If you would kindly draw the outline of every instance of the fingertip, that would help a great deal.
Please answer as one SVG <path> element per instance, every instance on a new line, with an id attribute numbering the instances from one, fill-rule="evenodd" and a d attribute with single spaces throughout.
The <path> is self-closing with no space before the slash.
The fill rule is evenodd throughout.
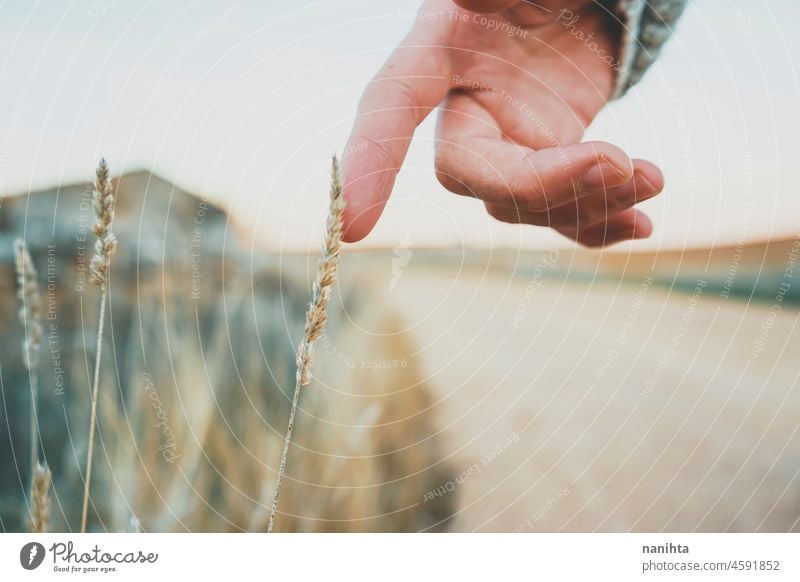
<path id="1" fill-rule="evenodd" d="M 664 177 L 662 171 L 654 164 L 648 161 L 639 159 L 634 159 L 633 161 L 634 171 L 642 177 L 652 188 L 657 193 L 663 190 L 665 183 Z"/>
<path id="2" fill-rule="evenodd" d="M 342 241 L 346 243 L 355 243 L 365 238 L 372 230 L 380 215 L 381 210 L 373 205 L 364 207 L 364 197 L 356 193 L 352 187 L 344 187 L 345 206 L 343 220 L 343 228 Z"/>
<path id="3" fill-rule="evenodd" d="M 653 233 L 653 225 L 649 218 L 643 213 L 634 209 L 630 209 L 610 218 L 607 222 L 576 229 L 561 229 L 562 233 L 574 239 L 581 244 L 590 248 L 606 248 L 621 242 L 647 238 Z"/>
<path id="4" fill-rule="evenodd" d="M 609 229 L 607 246 L 628 240 L 642 240 L 650 237 L 653 232 L 653 223 L 647 215 L 636 209 L 630 209 L 618 215 L 616 219 L 612 219 L 613 227 Z"/>
<path id="5" fill-rule="evenodd" d="M 349 146 L 343 160 L 342 168 L 343 184 L 343 194 L 345 201 L 342 242 L 353 243 L 362 240 L 371 232 L 380 217 L 393 184 L 394 170 L 386 168 L 386 161 L 379 155 L 375 154 L 374 148 L 354 147 Z"/>
<path id="6" fill-rule="evenodd" d="M 354 243 L 358 242 L 364 238 L 368 233 L 364 233 L 358 230 L 352 226 L 347 226 L 347 223 L 345 219 L 345 225 L 343 229 L 343 234 L 341 240 L 345 243 Z"/>
<path id="7" fill-rule="evenodd" d="M 632 232 L 631 238 L 638 240 L 648 238 L 652 235 L 654 229 L 653 224 L 649 217 L 645 214 L 637 210 L 633 219 Z"/>

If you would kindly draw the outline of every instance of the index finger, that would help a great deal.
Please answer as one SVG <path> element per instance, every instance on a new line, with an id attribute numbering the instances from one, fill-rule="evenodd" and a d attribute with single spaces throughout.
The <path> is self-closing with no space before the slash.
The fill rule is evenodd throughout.
<path id="1" fill-rule="evenodd" d="M 402 165 L 415 129 L 424 119 L 445 97 L 450 87 L 450 64 L 443 41 L 445 34 L 440 22 L 419 21 L 402 45 L 397 48 L 377 75 L 368 85 L 360 101 L 356 120 L 344 154 L 343 165 L 343 183 L 346 202 L 343 241 L 352 242 L 360 240 L 370 232 L 378 220 L 391 193 L 397 173 Z"/>

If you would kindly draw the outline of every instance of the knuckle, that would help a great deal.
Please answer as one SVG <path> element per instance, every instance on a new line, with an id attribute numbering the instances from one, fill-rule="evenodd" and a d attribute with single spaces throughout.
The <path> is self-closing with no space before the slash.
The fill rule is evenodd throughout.
<path id="1" fill-rule="evenodd" d="M 465 194 L 467 190 L 464 183 L 459 179 L 455 177 L 453 165 L 451 162 L 451 155 L 448 146 L 441 146 L 437 148 L 435 159 L 435 174 L 437 179 L 442 186 L 449 191 L 458 194 Z"/>
<path id="2" fill-rule="evenodd" d="M 488 214 L 497 220 L 501 222 L 512 224 L 520 222 L 516 220 L 508 212 L 505 208 L 498 206 L 490 204 L 485 205 Z"/>
<path id="3" fill-rule="evenodd" d="M 367 146 L 368 150 L 382 162 L 382 166 L 395 169 L 396 163 L 393 155 L 386 142 L 375 140 L 374 138 L 367 136 L 363 136 L 363 139 Z"/>
<path id="4" fill-rule="evenodd" d="M 524 198 L 526 209 L 533 212 L 547 212 L 550 210 L 544 187 L 542 183 L 542 178 L 536 168 L 536 157 L 538 152 L 532 150 L 524 152 L 518 163 L 518 170 L 512 174 L 523 177 L 525 184 L 517 183 L 511 184 L 512 194 L 517 195 L 520 199 Z M 525 196 L 519 196 L 524 192 Z"/>
<path id="5" fill-rule="evenodd" d="M 616 213 L 616 209 L 610 211 L 606 209 L 602 209 L 602 210 L 590 213 L 586 213 L 579 216 L 573 216 L 574 224 L 575 227 L 586 229 L 607 223 Z"/>
<path id="6" fill-rule="evenodd" d="M 437 179 L 444 188 L 453 193 L 462 194 L 464 191 L 463 185 L 451 175 L 441 170 L 437 169 L 435 173 Z"/>

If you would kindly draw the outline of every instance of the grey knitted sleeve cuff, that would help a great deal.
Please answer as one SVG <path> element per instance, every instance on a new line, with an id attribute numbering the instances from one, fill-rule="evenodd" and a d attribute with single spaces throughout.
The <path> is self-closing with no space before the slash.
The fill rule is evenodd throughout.
<path id="1" fill-rule="evenodd" d="M 657 59 L 663 45 L 672 33 L 673 26 L 683 11 L 688 0 L 618 0 L 616 10 L 622 24 L 621 49 L 619 59 L 621 64 L 612 98 L 622 97 L 627 90 L 641 79 L 646 71 Z"/>

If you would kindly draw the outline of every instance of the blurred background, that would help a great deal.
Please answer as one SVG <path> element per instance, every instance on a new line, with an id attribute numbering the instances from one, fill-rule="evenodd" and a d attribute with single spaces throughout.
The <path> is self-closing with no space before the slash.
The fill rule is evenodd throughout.
<path id="1" fill-rule="evenodd" d="M 344 519 L 352 529 L 447 529 L 453 531 L 800 531 L 800 469 L 798 331 L 800 237 L 798 75 L 800 4 L 762 1 L 691 2 L 658 63 L 626 97 L 608 107 L 586 133 L 663 167 L 666 192 L 643 205 L 656 226 L 653 238 L 597 251 L 578 249 L 549 230 L 501 224 L 488 217 L 480 203 L 444 192 L 433 173 L 433 115 L 420 127 L 381 223 L 371 237 L 345 249 L 334 333 L 320 351 L 331 395 L 359 387 L 342 418 L 335 418 L 336 398 L 322 397 L 312 416 L 350 427 L 367 426 L 377 447 L 329 449 L 330 436 L 309 437 L 308 447 L 325 458 L 393 459 L 349 482 L 333 479 L 342 469 L 302 473 L 311 490 L 375 491 L 360 515 L 300 516 L 295 529 L 329 529 Z M 127 182 L 126 192 L 146 201 L 120 214 L 122 254 L 113 268 L 132 290 L 142 285 L 138 270 L 145 261 L 160 276 L 188 282 L 197 271 L 187 255 L 201 199 L 228 212 L 204 224 L 221 234 L 205 238 L 203 272 L 209 279 L 202 316 L 219 323 L 234 315 L 257 324 L 246 333 L 294 346 L 324 226 L 330 154 L 344 146 L 364 86 L 412 24 L 418 2 L 318 1 L 283 7 L 276 4 L 99 0 L 92 2 L 13 2 L 0 5 L 0 258 L 8 265 L 13 235 L 25 235 L 44 276 L 49 244 L 57 244 L 62 267 L 61 329 L 74 345 L 75 417 L 63 413 L 57 425 L 84 427 L 81 409 L 93 323 L 71 292 L 82 193 L 101 154 Z M 159 515 L 116 479 L 114 455 L 107 456 L 107 488 L 117 496 L 115 525 L 124 523 L 131 509 L 152 529 L 258 529 L 275 459 L 267 459 L 260 473 L 220 479 L 215 459 L 233 455 L 252 462 L 251 443 L 272 438 L 258 456 L 271 454 L 285 423 L 282 411 L 250 419 L 263 431 L 210 456 L 208 489 L 195 494 L 208 513 L 232 506 L 247 519 L 185 521 L 168 517 L 199 462 L 176 475 L 161 463 L 173 496 L 159 497 Z M 7 348 L 1 363 L 5 436 L 0 460 L 7 471 L 0 502 L 4 529 L 17 529 L 26 473 L 15 452 L 25 450 L 27 404 L 17 346 Z M 220 345 L 234 371 L 245 361 L 254 376 L 208 388 L 258 412 L 246 386 L 272 367 L 269 351 L 232 347 L 237 330 L 225 329 Z M 153 298 L 167 322 L 192 290 L 180 284 L 174 295 L 148 280 L 147 292 L 121 297 L 113 307 L 123 328 Z M 52 449 L 53 465 L 72 475 L 64 490 L 79 486 L 80 438 Z M 3 348 L 19 339 L 12 274 L 5 269 Z M 176 336 L 165 324 L 154 344 L 193 349 L 209 332 L 190 326 Z M 379 422 L 367 413 L 370 404 L 413 394 L 409 408 Z M 187 384 L 166 371 L 163 384 L 175 390 L 174 423 L 194 422 L 179 402 Z M 280 373 L 259 390 L 287 394 L 292 356 L 281 352 Z M 275 294 L 266 305 L 247 298 L 232 308 L 222 299 L 229 284 L 257 298 L 267 286 Z M 266 485 L 229 500 L 218 489 L 257 479 Z M 186 429 L 187 447 L 201 456 L 209 441 Z M 43 391 L 42 408 L 65 406 L 54 386 Z M 121 404 L 132 389 L 120 373 L 115 381 Z M 235 276 L 210 276 L 225 264 L 234 265 Z M 282 301 L 286 278 L 293 280 L 292 301 Z M 55 381 L 46 356 L 42 384 Z M 132 362 L 124 371 L 136 379 L 142 366 Z M 248 423 L 239 418 L 229 429 L 236 435 Z M 96 529 L 114 527 L 97 515 Z M 412 511 L 407 521 L 385 517 Z M 72 527 L 68 510 L 60 527 Z"/>

